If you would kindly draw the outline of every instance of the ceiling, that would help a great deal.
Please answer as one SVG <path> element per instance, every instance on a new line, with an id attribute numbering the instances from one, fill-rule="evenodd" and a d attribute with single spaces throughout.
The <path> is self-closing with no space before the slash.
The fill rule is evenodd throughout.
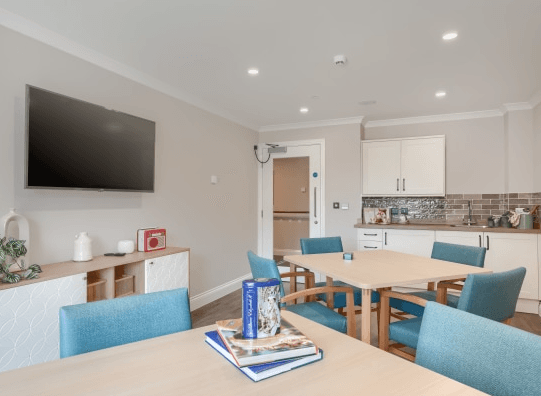
<path id="1" fill-rule="evenodd" d="M 338 0 L 288 0 L 246 1 L 236 0 L 141 0 L 119 1 L 105 0 L 0 0 L 0 8 L 21 18 L 18 23 L 32 22 L 138 72 L 185 99 L 255 129 L 267 126 L 365 116 L 366 121 L 499 109 L 504 103 L 527 102 L 541 90 L 541 0 Z M 343 67 L 333 65 L 333 55 L 345 54 L 349 62 Z M 449 42 L 442 40 L 443 33 L 451 30 L 458 31 L 458 38 Z M 256 66 L 261 72 L 256 76 L 249 76 L 246 70 Z M 447 97 L 440 99 L 434 97 L 437 90 L 447 91 Z M 310 109 L 305 115 L 298 111 L 303 105 Z M 378 101 L 373 105 L 359 105 L 368 100 Z"/>

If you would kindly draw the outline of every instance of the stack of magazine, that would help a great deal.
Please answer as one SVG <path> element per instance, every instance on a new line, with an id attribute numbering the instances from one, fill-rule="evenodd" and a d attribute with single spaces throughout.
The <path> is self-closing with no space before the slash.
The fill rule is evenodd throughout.
<path id="1" fill-rule="evenodd" d="M 324 352 L 301 332 L 284 319 L 281 320 L 280 333 L 272 337 L 253 339 L 245 339 L 242 335 L 242 319 L 217 321 L 217 330 L 205 333 L 207 343 L 228 360 L 253 381 L 259 381 L 310 363 L 321 360 Z"/>

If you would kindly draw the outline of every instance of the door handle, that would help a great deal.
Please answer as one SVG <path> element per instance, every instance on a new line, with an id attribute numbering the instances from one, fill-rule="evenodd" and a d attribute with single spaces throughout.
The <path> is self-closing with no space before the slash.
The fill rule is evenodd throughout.
<path id="1" fill-rule="evenodd" d="M 483 246 L 482 245 L 482 239 L 480 234 L 479 236 L 479 247 Z"/>
<path id="2" fill-rule="evenodd" d="M 399 178 L 397 178 L 397 191 L 399 191 Z"/>
<path id="3" fill-rule="evenodd" d="M 363 235 L 368 236 L 377 236 L 377 234 L 366 234 L 366 233 Z"/>
<path id="4" fill-rule="evenodd" d="M 369 249 L 377 249 L 377 247 L 365 246 L 364 247 L 364 248 Z"/>
<path id="5" fill-rule="evenodd" d="M 317 187 L 314 187 L 314 217 L 317 218 Z"/>
<path id="6" fill-rule="evenodd" d="M 489 249 L 489 237 L 487 234 L 487 252 Z"/>
<path id="7" fill-rule="evenodd" d="M 405 191 L 405 178 L 403 178 L 403 191 Z"/>
<path id="8" fill-rule="evenodd" d="M 387 245 L 387 232 L 385 232 L 385 245 Z"/>

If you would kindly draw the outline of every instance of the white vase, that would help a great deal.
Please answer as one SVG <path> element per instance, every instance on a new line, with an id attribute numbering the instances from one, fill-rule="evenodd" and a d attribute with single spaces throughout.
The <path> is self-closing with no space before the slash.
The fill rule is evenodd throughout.
<path id="1" fill-rule="evenodd" d="M 74 247 L 74 256 L 73 261 L 88 261 L 92 260 L 91 244 L 91 240 L 86 232 L 81 232 L 75 236 Z"/>

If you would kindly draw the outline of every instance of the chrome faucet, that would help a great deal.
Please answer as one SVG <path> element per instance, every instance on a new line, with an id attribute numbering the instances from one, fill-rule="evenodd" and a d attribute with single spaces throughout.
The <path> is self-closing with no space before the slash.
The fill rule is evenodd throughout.
<path id="1" fill-rule="evenodd" d="M 477 223 L 473 220 L 472 211 L 472 204 L 470 199 L 468 202 L 468 219 L 466 223 L 469 225 L 475 224 Z"/>

